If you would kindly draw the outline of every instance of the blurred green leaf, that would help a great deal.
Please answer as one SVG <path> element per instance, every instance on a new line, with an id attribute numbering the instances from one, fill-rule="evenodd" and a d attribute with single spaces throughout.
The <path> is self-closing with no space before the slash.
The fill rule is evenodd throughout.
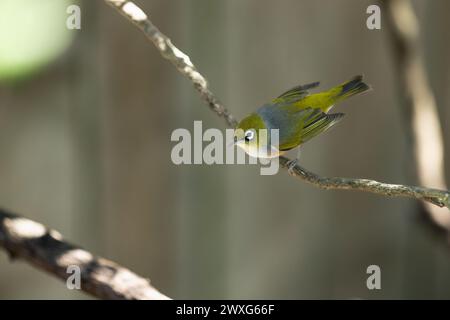
<path id="1" fill-rule="evenodd" d="M 71 0 L 2 0 L 0 3 L 0 80 L 14 80 L 18 78 L 26 77 L 42 68 L 63 53 L 70 43 L 77 31 L 66 29 L 66 20 L 69 15 L 66 12 L 68 6 L 74 2 Z"/>

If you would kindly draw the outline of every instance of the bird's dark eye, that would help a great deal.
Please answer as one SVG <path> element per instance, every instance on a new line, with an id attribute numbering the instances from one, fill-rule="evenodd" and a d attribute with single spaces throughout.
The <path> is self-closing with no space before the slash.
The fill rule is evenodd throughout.
<path id="1" fill-rule="evenodd" d="M 246 142 L 248 142 L 254 139 L 255 132 L 252 130 L 248 130 L 245 132 L 245 136 L 244 138 Z"/>

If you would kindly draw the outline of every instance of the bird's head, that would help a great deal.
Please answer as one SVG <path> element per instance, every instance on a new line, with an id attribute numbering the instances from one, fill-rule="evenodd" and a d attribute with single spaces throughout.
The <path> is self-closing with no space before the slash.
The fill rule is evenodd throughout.
<path id="1" fill-rule="evenodd" d="M 267 129 L 262 117 L 254 112 L 241 120 L 235 129 L 234 136 L 234 144 L 241 148 L 250 155 L 253 156 L 257 155 L 261 148 L 267 146 L 267 134 L 264 138 L 261 135 L 268 131 L 260 129 Z"/>

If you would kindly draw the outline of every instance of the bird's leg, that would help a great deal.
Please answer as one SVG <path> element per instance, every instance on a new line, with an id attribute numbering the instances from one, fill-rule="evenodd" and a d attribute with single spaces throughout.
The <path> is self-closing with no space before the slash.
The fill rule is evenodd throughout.
<path id="1" fill-rule="evenodd" d="M 293 171 L 295 166 L 298 164 L 301 152 L 301 148 L 299 147 L 298 149 L 296 158 L 289 160 L 286 164 L 288 167 L 288 173 L 293 176 L 295 175 L 294 171 Z"/>

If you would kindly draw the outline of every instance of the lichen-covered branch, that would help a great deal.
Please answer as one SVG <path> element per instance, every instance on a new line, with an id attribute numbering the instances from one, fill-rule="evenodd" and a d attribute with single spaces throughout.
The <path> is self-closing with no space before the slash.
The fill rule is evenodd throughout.
<path id="1" fill-rule="evenodd" d="M 49 229 L 41 224 L 5 211 L 0 209 L 0 247 L 4 248 L 12 259 L 22 259 L 39 268 L 50 273 L 63 280 L 67 280 L 69 276 L 75 275 L 75 266 L 80 272 L 80 289 L 97 297 L 103 299 L 152 300 L 164 300 L 169 298 L 162 294 L 151 285 L 149 280 L 141 277 L 129 270 L 109 260 L 95 256 L 89 252 L 69 243 L 64 240 L 59 232 Z"/>
<path id="2" fill-rule="evenodd" d="M 220 116 L 224 118 L 228 126 L 233 127 L 237 126 L 237 121 L 219 101 L 209 89 L 207 81 L 198 71 L 191 61 L 188 55 L 187 55 L 174 46 L 171 41 L 167 36 L 160 32 L 158 28 L 149 20 L 145 12 L 132 2 L 124 0 L 104 0 L 116 9 L 143 32 L 148 39 L 157 47 L 163 57 L 173 63 L 175 67 L 193 83 L 195 88 L 200 94 L 203 100 L 206 101 L 209 107 Z"/>
<path id="3" fill-rule="evenodd" d="M 159 31 L 153 24 L 148 17 L 137 5 L 130 1 L 126 0 L 103 0 L 117 10 L 140 29 L 154 44 L 164 58 L 172 62 L 180 72 L 191 80 L 197 90 L 212 110 L 225 119 L 226 122 L 229 127 L 235 127 L 237 123 L 236 119 L 219 101 L 209 89 L 208 84 L 204 76 L 202 76 L 193 64 L 188 56 L 173 45 L 170 39 Z M 387 184 L 368 179 L 332 178 L 321 177 L 313 173 L 308 171 L 297 164 L 294 166 L 290 165 L 288 157 L 280 157 L 280 163 L 283 168 L 288 169 L 291 174 L 320 188 L 327 189 L 354 190 L 369 192 L 386 196 L 405 197 L 409 197 L 427 201 L 437 206 L 450 208 L 449 192 L 444 190 L 440 190 L 411 186 Z"/>
<path id="4" fill-rule="evenodd" d="M 294 165 L 289 172 L 294 176 L 323 189 L 328 189 L 353 190 L 369 192 L 385 196 L 396 197 L 408 197 L 423 200 L 438 206 L 450 208 L 450 194 L 448 191 L 412 186 L 408 186 L 396 184 L 389 184 L 367 179 L 363 179 L 336 177 L 322 177 L 305 169 L 298 165 Z M 289 159 L 285 157 L 280 157 L 280 165 L 285 168 L 289 169 Z"/>

